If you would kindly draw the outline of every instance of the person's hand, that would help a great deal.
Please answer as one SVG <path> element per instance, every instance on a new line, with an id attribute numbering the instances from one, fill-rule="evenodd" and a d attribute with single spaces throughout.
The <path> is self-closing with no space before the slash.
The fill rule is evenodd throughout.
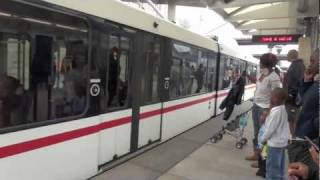
<path id="1" fill-rule="evenodd" d="M 293 163 L 289 164 L 288 171 L 288 175 L 291 176 L 298 176 L 304 179 L 307 179 L 309 175 L 309 167 L 304 164 L 300 162 L 296 162 L 298 163 Z"/>
<path id="2" fill-rule="evenodd" d="M 266 119 L 269 114 L 269 110 L 264 110 L 261 114 L 259 118 L 260 123 L 265 123 L 265 121 Z M 269 108 L 272 109 L 272 107 Z"/>
<path id="3" fill-rule="evenodd" d="M 309 150 L 313 160 L 316 164 L 319 164 L 319 151 L 318 153 L 314 147 L 311 147 L 310 150 Z"/>

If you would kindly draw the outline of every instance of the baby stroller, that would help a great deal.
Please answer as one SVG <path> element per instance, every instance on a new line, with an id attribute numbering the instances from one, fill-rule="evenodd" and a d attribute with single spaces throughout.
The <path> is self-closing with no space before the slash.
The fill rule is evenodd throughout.
<path id="1" fill-rule="evenodd" d="M 236 143 L 235 145 L 237 149 L 242 149 L 244 145 L 246 145 L 248 141 L 247 138 L 243 137 L 245 128 L 247 125 L 247 121 L 249 114 L 249 112 L 245 112 L 245 113 L 239 115 L 233 120 L 229 122 L 217 133 L 213 135 L 210 139 L 210 140 L 212 143 L 216 143 L 221 140 L 222 140 L 224 135 L 226 134 L 231 136 L 236 139 Z"/>

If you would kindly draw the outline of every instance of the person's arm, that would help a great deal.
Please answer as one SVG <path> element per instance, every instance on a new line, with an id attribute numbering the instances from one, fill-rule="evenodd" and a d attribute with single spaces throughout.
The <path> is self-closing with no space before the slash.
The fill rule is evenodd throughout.
<path id="1" fill-rule="evenodd" d="M 274 111 L 270 113 L 269 118 L 267 118 L 266 124 L 265 131 L 261 139 L 262 144 L 263 143 L 266 143 L 271 137 L 275 132 L 277 127 L 278 127 L 279 124 L 281 119 L 281 113 L 277 110 L 278 111 Z"/>

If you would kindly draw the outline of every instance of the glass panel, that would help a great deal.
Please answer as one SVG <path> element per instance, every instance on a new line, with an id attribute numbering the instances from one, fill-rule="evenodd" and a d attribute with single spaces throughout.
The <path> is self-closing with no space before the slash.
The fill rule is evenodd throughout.
<path id="1" fill-rule="evenodd" d="M 129 78 L 128 79 L 129 71 L 129 51 L 128 51 L 130 44 L 130 39 L 126 37 L 121 36 L 111 35 L 110 38 L 110 42 L 109 47 L 111 47 L 109 57 L 109 65 L 108 88 L 108 105 L 109 109 L 115 109 L 122 108 L 127 106 L 127 98 Z"/>
<path id="2" fill-rule="evenodd" d="M 0 15 L 0 105 L 0 127 L 5 127 L 40 121 L 69 117 L 82 114 L 87 104 L 86 100 L 88 76 L 88 53 L 87 55 L 88 43 L 87 36 L 88 30 L 85 22 L 81 19 L 50 11 L 46 9 L 42 9 L 13 1 L 9 1 L 0 6 L 0 12 L 5 12 L 10 15 Z"/>
<path id="3" fill-rule="evenodd" d="M 81 114 L 85 108 L 86 104 L 86 96 L 88 68 L 86 55 L 85 53 L 87 48 L 84 44 L 77 42 L 65 40 L 64 41 L 60 40 L 61 41 L 54 42 L 55 44 L 53 60 L 55 64 L 54 65 L 54 82 L 52 91 L 51 102 L 51 119 Z"/>
<path id="4" fill-rule="evenodd" d="M 207 81 L 208 81 L 207 85 L 208 83 L 208 88 L 209 92 L 211 92 L 215 90 L 216 80 L 216 74 L 217 56 L 215 53 L 210 53 L 208 57 L 208 76 Z"/>
<path id="5" fill-rule="evenodd" d="M 231 88 L 233 79 L 233 72 L 231 66 L 231 60 L 228 56 L 224 55 L 221 55 L 220 60 L 220 66 L 219 83 L 219 90 L 221 90 Z"/>
<path id="6" fill-rule="evenodd" d="M 171 70 L 171 90 L 175 92 L 171 92 L 172 97 L 187 96 L 196 94 L 206 92 L 208 88 L 207 79 L 208 78 L 207 71 L 207 67 L 208 57 L 206 52 L 203 52 L 196 48 L 190 47 L 183 45 L 178 44 L 174 44 L 173 46 L 172 57 L 173 55 Z"/>
<path id="7" fill-rule="evenodd" d="M 145 47 L 147 47 L 145 63 L 144 64 L 144 76 L 142 82 L 142 86 L 144 90 L 143 93 L 144 102 L 147 103 L 155 102 L 159 101 L 159 92 L 158 85 L 159 79 L 158 81 L 159 76 L 160 56 L 160 44 L 159 39 L 151 36 L 145 36 Z"/>
<path id="8" fill-rule="evenodd" d="M 237 81 L 241 75 L 243 71 L 245 71 L 246 66 L 244 61 L 225 55 L 221 55 L 220 70 L 219 90 L 228 89 L 232 88 L 232 87 Z"/>
<path id="9" fill-rule="evenodd" d="M 204 83 L 206 83 L 207 75 L 207 55 L 204 53 L 200 51 L 197 52 L 198 56 L 197 59 L 193 60 L 195 61 L 198 60 L 197 68 L 195 72 L 195 76 L 196 84 L 197 84 L 196 89 L 193 89 L 194 94 L 195 93 L 199 93 L 206 92 L 206 87 L 208 86 Z"/>
<path id="10" fill-rule="evenodd" d="M 257 66 L 250 63 L 248 63 L 247 72 L 248 77 L 247 80 L 247 84 L 255 84 L 256 82 L 257 70 Z"/>
<path id="11" fill-rule="evenodd" d="M 172 64 L 171 63 L 170 80 L 170 97 L 173 98 L 179 97 L 181 94 L 181 72 L 182 60 L 174 58 L 173 58 L 171 62 Z"/>

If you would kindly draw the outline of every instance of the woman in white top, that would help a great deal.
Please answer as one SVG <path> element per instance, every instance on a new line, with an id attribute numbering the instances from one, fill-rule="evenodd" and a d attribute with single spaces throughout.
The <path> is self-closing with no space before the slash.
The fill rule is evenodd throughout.
<path id="1" fill-rule="evenodd" d="M 282 87 L 281 81 L 279 76 L 274 70 L 275 67 L 278 61 L 276 56 L 274 54 L 270 53 L 266 53 L 261 56 L 260 61 L 260 69 L 261 73 L 256 84 L 256 89 L 254 97 L 252 111 L 252 115 L 254 127 L 254 140 L 253 138 L 254 151 L 253 155 L 246 157 L 246 160 L 256 161 L 257 159 L 258 161 L 259 151 L 257 148 L 258 144 L 257 140 L 259 131 L 261 125 L 260 121 L 260 117 L 262 113 L 270 108 L 270 104 L 271 94 L 272 90 L 278 87 Z"/>

